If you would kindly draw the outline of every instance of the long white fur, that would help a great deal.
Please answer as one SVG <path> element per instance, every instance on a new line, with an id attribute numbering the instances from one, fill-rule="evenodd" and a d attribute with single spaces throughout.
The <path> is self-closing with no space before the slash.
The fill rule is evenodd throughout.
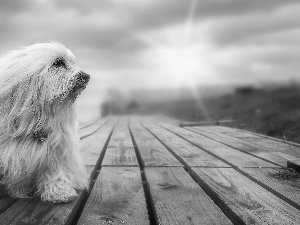
<path id="1" fill-rule="evenodd" d="M 42 200 L 54 202 L 67 201 L 76 195 L 75 189 L 87 188 L 88 182 L 86 171 L 79 153 L 79 139 L 77 134 L 76 111 L 76 102 L 69 101 L 64 97 L 69 93 L 77 73 L 81 71 L 74 63 L 74 55 L 64 45 L 57 43 L 40 43 L 26 47 L 3 56 L 0 60 L 0 177 L 7 186 L 9 192 L 13 197 L 20 198 L 30 197 L 33 192 L 35 196 L 40 195 Z M 49 131 L 47 139 L 42 142 L 33 138 L 32 134 L 41 129 Z M 55 69 L 52 65 L 57 58 L 63 58 L 67 64 L 67 69 Z"/>

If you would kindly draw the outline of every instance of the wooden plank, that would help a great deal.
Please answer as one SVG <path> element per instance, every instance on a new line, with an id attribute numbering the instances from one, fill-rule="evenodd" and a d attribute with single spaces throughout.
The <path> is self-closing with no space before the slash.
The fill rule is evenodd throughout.
<path id="1" fill-rule="evenodd" d="M 8 225 L 31 224 L 37 224 L 41 225 L 45 224 L 50 225 L 50 224 L 57 225 L 62 225 L 71 224 L 74 217 L 84 197 L 87 193 L 87 190 L 82 190 L 84 191 L 79 192 L 76 200 L 72 202 L 60 204 L 45 203 L 38 199 L 28 198 L 30 199 L 20 199 L 10 200 L 9 197 L 1 198 L 0 202 L 0 206 L 3 205 L 3 209 L 7 209 L 0 216 L 0 225 Z M 93 171 L 90 167 L 87 167 L 87 172 L 91 175 Z M 5 207 L 4 204 L 8 204 Z"/>
<path id="2" fill-rule="evenodd" d="M 32 224 L 40 224 L 38 225 L 47 224 L 59 225 L 62 224 L 71 224 L 72 221 L 79 206 L 82 201 L 84 194 L 80 193 L 78 197 L 75 202 L 66 203 L 62 204 L 55 204 L 44 203 L 37 199 L 20 199 L 3 213 L 0 216 L 0 224 L 3 225 Z"/>
<path id="3" fill-rule="evenodd" d="M 137 117 L 130 117 L 130 127 L 136 143 L 136 145 L 142 158 L 142 162 L 143 166 L 183 166 L 154 136 L 142 126 Z M 145 117 L 143 118 L 147 118 L 149 117 Z"/>
<path id="4" fill-rule="evenodd" d="M 147 128 L 162 142 L 176 155 L 178 160 L 182 163 L 188 168 L 193 166 L 210 167 L 229 167 L 231 166 L 214 157 L 201 149 L 182 139 L 176 135 L 160 127 L 148 122 L 143 120 L 142 123 Z"/>
<path id="5" fill-rule="evenodd" d="M 130 124 L 130 128 L 133 135 L 134 141 L 135 139 L 136 146 L 141 157 L 143 167 L 154 166 L 183 166 L 157 139 L 148 131 L 138 123 L 136 122 L 131 122 Z"/>
<path id="6" fill-rule="evenodd" d="M 269 139 L 275 141 L 292 145 L 300 147 L 300 144 L 298 143 L 293 142 L 269 136 L 261 134 L 262 133 L 256 133 L 246 130 L 235 128 L 219 126 L 209 126 L 208 128 L 212 130 L 224 133 L 234 137 L 245 138 L 259 138 L 257 137 Z"/>
<path id="7" fill-rule="evenodd" d="M 99 117 L 95 118 L 84 121 L 79 122 L 80 129 L 83 129 L 94 124 L 100 120 L 104 119 L 102 118 Z"/>
<path id="8" fill-rule="evenodd" d="M 206 126 L 204 127 L 208 130 L 214 131 L 225 134 L 229 136 L 237 138 L 252 137 L 260 137 L 256 135 L 251 133 L 245 132 L 241 132 L 243 131 L 234 128 L 219 126 Z"/>
<path id="9" fill-rule="evenodd" d="M 105 117 L 107 118 L 102 118 L 96 121 L 94 122 L 96 123 L 90 124 L 90 125 L 80 129 L 78 130 L 80 139 L 83 139 L 90 135 L 91 135 L 101 128 L 105 123 L 111 119 L 111 117 Z"/>
<path id="10" fill-rule="evenodd" d="M 178 120 L 170 117 L 168 117 L 164 115 L 157 115 L 155 116 L 141 116 L 138 118 L 143 118 L 149 120 L 150 118 L 154 118 L 155 120 L 160 121 L 164 123 L 171 124 L 169 125 L 179 126 L 181 122 L 181 121 Z"/>
<path id="11" fill-rule="evenodd" d="M 237 123 L 235 120 L 219 120 L 217 121 L 212 121 L 196 122 L 186 122 L 188 121 L 182 122 L 180 123 L 180 127 L 184 127 L 199 126 L 218 126 L 216 125 L 221 126 L 219 125 L 223 126 L 227 126 L 226 125 L 228 126 L 233 125 Z"/>
<path id="12" fill-rule="evenodd" d="M 243 140 L 250 142 L 255 143 L 266 148 L 272 149 L 273 151 L 277 151 L 285 153 L 293 156 L 300 157 L 300 147 L 285 143 L 280 142 L 265 138 L 243 138 Z"/>
<path id="13" fill-rule="evenodd" d="M 121 117 L 114 129 L 114 131 L 112 135 L 108 144 L 104 158 L 102 164 L 102 166 L 138 166 L 138 162 L 136 156 L 133 143 L 131 137 L 128 126 L 128 122 L 129 122 L 127 117 Z"/>
<path id="14" fill-rule="evenodd" d="M 191 131 L 193 131 L 211 139 L 242 151 L 258 157 L 264 159 L 268 160 L 275 163 L 276 164 L 282 166 L 286 166 L 287 161 L 291 156 L 287 158 L 284 157 L 284 155 L 280 156 L 273 153 L 277 152 L 267 148 L 265 148 L 265 147 L 236 138 L 214 131 L 207 130 L 206 128 L 200 127 L 195 127 L 191 128 L 185 128 Z M 296 157 L 293 158 L 296 159 Z"/>
<path id="15" fill-rule="evenodd" d="M 115 128 L 109 143 L 108 146 L 108 148 L 134 148 L 134 147 L 130 134 L 128 127 L 128 118 L 122 116 Z"/>
<path id="16" fill-rule="evenodd" d="M 286 201 L 290 204 L 299 209 L 300 209 L 300 179 L 298 178 L 282 179 L 275 175 L 277 174 L 279 170 L 278 169 L 270 168 L 241 168 L 241 170 L 249 175 L 252 179 L 260 184 L 268 190 Z"/>
<path id="17" fill-rule="evenodd" d="M 139 168 L 133 167 L 134 168 L 126 167 L 103 167 L 92 190 L 78 223 L 79 225 L 87 224 L 91 225 L 96 224 L 128 224 L 145 225 L 149 224 L 145 197 Z"/>
<path id="18" fill-rule="evenodd" d="M 102 164 L 102 166 L 137 166 L 139 165 L 137 160 L 134 148 L 127 148 L 121 147 L 123 148 L 107 148 L 106 151 Z"/>
<path id="19" fill-rule="evenodd" d="M 224 161 L 232 166 L 241 167 L 277 167 L 277 166 L 264 160 L 258 158 L 230 147 L 215 141 L 207 138 L 191 131 L 178 127 L 170 126 L 166 124 L 158 124 L 161 126 L 174 133 L 204 150 L 208 152 L 214 156 Z"/>
<path id="20" fill-rule="evenodd" d="M 192 174 L 199 183 L 202 188 L 210 195 L 223 211 L 227 211 L 227 215 L 235 224 L 300 224 L 300 211 L 295 208 L 262 187 L 236 171 L 232 168 L 193 168 L 193 172 Z"/>
<path id="21" fill-rule="evenodd" d="M 81 140 L 80 144 L 81 154 L 83 158 L 85 165 L 95 166 L 97 163 L 101 154 L 103 154 L 104 147 L 108 140 L 110 134 L 114 126 L 117 122 L 117 118 L 113 118 L 107 122 L 103 127 L 92 135 L 85 138 Z"/>
<path id="22" fill-rule="evenodd" d="M 153 167 L 151 168 L 145 168 L 145 173 L 150 192 L 151 198 L 154 208 L 157 224 L 167 225 L 168 224 L 172 225 L 177 224 L 221 224 L 223 225 L 232 223 L 225 215 L 206 194 L 189 175 L 183 168 L 169 167 L 161 167 L 159 168 Z"/>

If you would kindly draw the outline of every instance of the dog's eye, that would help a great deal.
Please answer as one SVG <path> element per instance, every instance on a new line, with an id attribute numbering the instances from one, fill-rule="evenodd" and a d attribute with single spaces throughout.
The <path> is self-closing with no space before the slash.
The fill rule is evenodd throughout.
<path id="1" fill-rule="evenodd" d="M 60 67 L 66 68 L 66 66 L 65 61 L 61 58 L 57 58 L 52 65 L 52 66 L 58 68 L 62 68 Z"/>

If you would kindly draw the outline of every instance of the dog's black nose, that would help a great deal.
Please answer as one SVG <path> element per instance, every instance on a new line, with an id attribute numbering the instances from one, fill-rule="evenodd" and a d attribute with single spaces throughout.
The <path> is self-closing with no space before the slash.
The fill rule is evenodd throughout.
<path id="1" fill-rule="evenodd" d="M 84 72 L 80 72 L 77 79 L 81 82 L 84 83 L 84 84 L 89 82 L 90 76 L 90 75 Z"/>

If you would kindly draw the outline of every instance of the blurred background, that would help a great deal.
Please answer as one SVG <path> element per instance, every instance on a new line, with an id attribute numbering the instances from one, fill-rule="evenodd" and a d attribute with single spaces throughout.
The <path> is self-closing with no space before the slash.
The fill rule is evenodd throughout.
<path id="1" fill-rule="evenodd" d="M 79 110 L 79 121 L 88 120 L 101 115 L 137 113 L 146 114 L 162 114 L 182 120 L 204 122 L 221 123 L 295 141 L 300 141 L 300 23 L 300 2 L 296 0 L 253 0 L 249 1 L 231 0 L 93 0 L 87 1 L 77 0 L 0 0 L 0 54 L 18 48 L 38 42 L 59 41 L 75 53 L 77 64 L 91 75 L 90 84 L 78 100 Z"/>

